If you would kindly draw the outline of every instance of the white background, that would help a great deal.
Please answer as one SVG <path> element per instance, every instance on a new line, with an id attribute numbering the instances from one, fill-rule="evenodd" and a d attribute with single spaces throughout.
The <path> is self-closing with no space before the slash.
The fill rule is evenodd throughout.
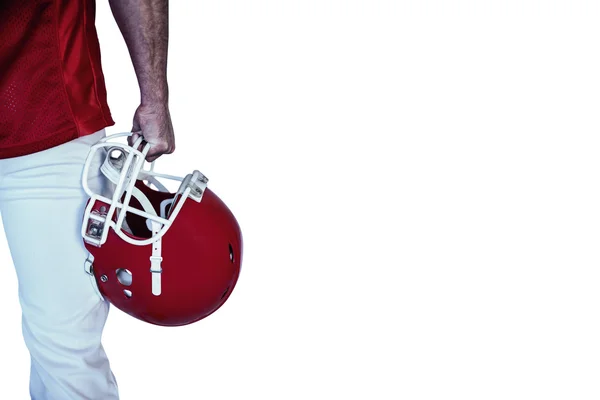
<path id="1" fill-rule="evenodd" d="M 129 318 L 113 307 L 105 330 L 104 343 L 124 399 L 305 399 L 600 399 L 600 245 L 600 6 L 593 1 L 482 1 L 230 0 L 226 1 L 172 1 L 169 65 L 170 101 L 177 141 L 176 155 L 162 157 L 156 169 L 182 175 L 198 168 L 210 178 L 210 187 L 224 199 L 237 216 L 245 237 L 243 273 L 231 298 L 215 315 L 192 326 L 170 329 L 151 326 Z M 27 399 L 29 358 L 21 338 L 16 279 L 4 239 L 0 237 L 0 300 L 3 312 L 0 371 L 0 398 Z M 107 132 L 128 131 L 139 97 L 128 53 L 106 2 L 100 0 L 97 18 L 110 105 L 117 124 Z"/>

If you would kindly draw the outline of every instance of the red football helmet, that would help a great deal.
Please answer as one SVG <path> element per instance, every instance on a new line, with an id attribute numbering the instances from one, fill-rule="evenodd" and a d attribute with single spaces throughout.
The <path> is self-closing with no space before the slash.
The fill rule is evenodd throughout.
<path id="1" fill-rule="evenodd" d="M 154 162 L 149 170 L 142 169 L 150 146 L 140 138 L 131 146 L 112 140 L 132 134 L 125 133 L 107 136 L 92 147 L 85 164 L 82 181 L 84 189 L 90 197 L 85 211 L 82 232 L 85 245 L 91 254 L 85 266 L 100 294 L 118 308 L 136 318 L 155 325 L 176 326 L 190 324 L 206 317 L 221 307 L 231 294 L 240 273 L 242 257 L 242 238 L 240 229 L 235 217 L 219 197 L 206 187 L 208 179 L 197 170 L 183 178 L 153 172 Z M 100 171 L 111 183 L 110 194 L 94 192 L 88 184 L 89 174 L 97 174 L 90 165 L 100 157 Z M 177 180 L 181 183 L 176 193 L 170 193 L 157 178 Z"/>

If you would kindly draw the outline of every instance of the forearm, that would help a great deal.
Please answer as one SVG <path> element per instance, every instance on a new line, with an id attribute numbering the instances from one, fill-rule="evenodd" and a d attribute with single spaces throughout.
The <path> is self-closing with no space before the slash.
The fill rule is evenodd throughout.
<path id="1" fill-rule="evenodd" d="M 168 0 L 109 0 L 111 9 L 128 48 L 139 84 L 142 104 L 159 102 L 168 103 L 167 64 L 168 42 Z"/>

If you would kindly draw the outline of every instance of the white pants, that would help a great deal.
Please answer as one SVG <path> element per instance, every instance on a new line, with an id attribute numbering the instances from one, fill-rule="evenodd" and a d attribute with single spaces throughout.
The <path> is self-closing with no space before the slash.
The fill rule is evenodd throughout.
<path id="1" fill-rule="evenodd" d="M 0 212 L 19 283 L 19 298 L 22 310 L 22 327 L 24 339 L 31 356 L 30 394 L 33 400 L 118 400 L 118 388 L 100 341 L 110 305 L 101 299 L 84 270 L 84 263 L 88 254 L 83 244 L 80 231 L 87 198 L 81 186 L 81 178 L 84 162 L 91 146 L 106 134 L 102 131 L 44 151 L 20 157 L 0 160 Z M 97 190 L 102 190 L 104 179 L 99 174 L 89 183 Z"/>

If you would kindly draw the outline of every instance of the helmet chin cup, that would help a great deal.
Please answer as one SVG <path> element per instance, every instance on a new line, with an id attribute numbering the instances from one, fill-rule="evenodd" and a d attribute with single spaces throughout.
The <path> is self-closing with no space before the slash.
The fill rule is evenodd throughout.
<path id="1" fill-rule="evenodd" d="M 195 171 L 184 178 L 154 172 L 154 161 L 149 169 L 143 169 L 146 157 L 151 145 L 139 137 L 132 146 L 114 140 L 123 137 L 131 136 L 131 133 L 120 133 L 105 137 L 92 146 L 85 163 L 82 178 L 83 189 L 90 198 L 85 211 L 81 234 L 85 242 L 95 246 L 100 247 L 106 242 L 109 230 L 113 229 L 120 238 L 131 244 L 142 246 L 157 242 L 164 236 L 188 198 L 199 203 L 209 181 L 200 171 Z M 145 195 L 135 186 L 138 181 L 147 181 L 157 187 L 158 191 L 169 192 L 157 178 L 162 178 L 181 182 L 170 208 L 168 218 L 161 212 L 159 216 Z M 93 191 L 88 184 L 90 168 L 96 157 L 104 157 L 99 170 L 114 187 L 111 198 Z M 125 218 L 128 212 L 148 219 L 148 223 L 155 227 L 150 238 L 137 238 L 124 232 Z M 132 197 L 141 204 L 141 208 L 134 207 L 130 204 Z M 98 152 L 105 149 L 104 153 Z"/>

